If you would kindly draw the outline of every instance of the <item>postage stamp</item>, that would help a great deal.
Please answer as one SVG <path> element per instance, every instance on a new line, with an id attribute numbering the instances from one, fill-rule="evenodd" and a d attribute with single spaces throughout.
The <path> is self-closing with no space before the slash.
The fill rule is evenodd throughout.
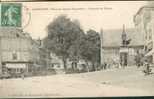
<path id="1" fill-rule="evenodd" d="M 2 3 L 1 6 L 1 26 L 14 26 L 18 27 L 21 26 L 21 21 L 22 17 L 21 15 L 22 11 L 21 13 L 22 10 L 21 7 L 22 9 L 21 4 L 6 3 Z"/>

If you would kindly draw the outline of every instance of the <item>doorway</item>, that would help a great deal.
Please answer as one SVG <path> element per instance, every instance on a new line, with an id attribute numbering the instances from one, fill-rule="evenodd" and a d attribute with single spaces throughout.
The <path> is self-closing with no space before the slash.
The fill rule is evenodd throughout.
<path id="1" fill-rule="evenodd" d="M 126 67 L 128 64 L 128 53 L 120 53 L 120 62 L 121 66 Z"/>

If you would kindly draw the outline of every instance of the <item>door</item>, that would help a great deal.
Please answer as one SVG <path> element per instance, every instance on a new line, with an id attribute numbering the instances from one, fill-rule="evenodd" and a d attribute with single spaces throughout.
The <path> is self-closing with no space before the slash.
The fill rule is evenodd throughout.
<path id="1" fill-rule="evenodd" d="M 127 66 L 128 62 L 127 64 L 128 59 L 127 56 L 128 58 L 128 53 L 120 53 L 120 62 L 122 66 Z"/>

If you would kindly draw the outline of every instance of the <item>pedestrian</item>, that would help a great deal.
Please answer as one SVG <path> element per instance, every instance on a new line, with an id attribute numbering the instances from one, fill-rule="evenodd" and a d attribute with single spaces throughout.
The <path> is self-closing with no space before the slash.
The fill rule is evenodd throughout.
<path id="1" fill-rule="evenodd" d="M 105 71 L 107 67 L 107 63 L 105 61 L 104 65 L 104 69 Z"/>
<path id="2" fill-rule="evenodd" d="M 145 69 L 142 71 L 146 74 L 144 75 L 149 75 L 150 74 L 152 69 L 150 69 L 150 66 L 147 60 L 145 60 L 145 64 L 143 65 L 145 65 Z"/>
<path id="3" fill-rule="evenodd" d="M 25 75 L 25 73 L 23 69 L 23 72 L 21 73 L 21 77 L 24 81 Z"/>

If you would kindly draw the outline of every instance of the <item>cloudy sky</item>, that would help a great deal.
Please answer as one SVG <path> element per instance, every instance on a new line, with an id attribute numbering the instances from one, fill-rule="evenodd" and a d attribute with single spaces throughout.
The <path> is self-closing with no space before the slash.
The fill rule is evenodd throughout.
<path id="1" fill-rule="evenodd" d="M 24 11 L 23 10 L 24 15 L 23 20 L 24 20 L 23 24 L 24 28 L 24 30 L 30 33 L 33 38 L 42 38 L 46 36 L 47 34 L 46 30 L 46 26 L 51 22 L 52 22 L 54 18 L 55 18 L 59 15 L 64 14 L 66 15 L 73 20 L 79 20 L 81 25 L 85 32 L 86 31 L 89 29 L 94 29 L 99 32 L 101 28 L 106 29 L 111 29 L 122 28 L 122 25 L 125 24 L 126 28 L 132 28 L 134 27 L 133 20 L 133 16 L 135 15 L 139 8 L 146 4 L 146 2 L 144 1 L 97 1 L 87 2 L 89 1 L 81 2 L 73 1 L 75 2 L 24 2 L 23 4 L 26 10 L 27 7 L 29 9 Z M 30 18 L 28 13 L 30 13 Z M 28 22 L 28 26 L 27 24 Z"/>

